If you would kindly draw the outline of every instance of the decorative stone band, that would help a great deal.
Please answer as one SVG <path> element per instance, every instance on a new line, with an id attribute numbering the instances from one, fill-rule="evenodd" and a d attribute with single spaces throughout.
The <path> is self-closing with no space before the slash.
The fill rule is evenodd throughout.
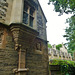
<path id="1" fill-rule="evenodd" d="M 14 74 L 15 73 L 22 72 L 29 71 L 29 68 L 22 68 L 20 69 L 13 69 Z"/>
<path id="2" fill-rule="evenodd" d="M 5 20 L 7 10 L 8 6 L 8 3 L 6 1 L 2 0 L 0 0 L 0 22 L 4 22 Z"/>
<path id="3" fill-rule="evenodd" d="M 19 33 L 19 29 L 18 31 L 16 27 L 16 30 L 15 28 L 11 30 L 12 32 L 15 43 L 15 49 L 16 51 L 19 47 L 18 41 Z"/>

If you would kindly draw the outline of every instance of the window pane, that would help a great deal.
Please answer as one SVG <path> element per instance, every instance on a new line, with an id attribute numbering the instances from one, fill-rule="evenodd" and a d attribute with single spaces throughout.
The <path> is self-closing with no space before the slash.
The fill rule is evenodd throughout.
<path id="1" fill-rule="evenodd" d="M 3 0 L 5 1 L 7 0 Z"/>
<path id="2" fill-rule="evenodd" d="M 28 24 L 28 15 L 25 11 L 23 14 L 23 23 Z"/>
<path id="3" fill-rule="evenodd" d="M 30 10 L 30 15 L 34 16 L 33 15 L 34 12 L 31 8 Z"/>
<path id="4" fill-rule="evenodd" d="M 0 44 L 2 41 L 1 36 L 0 38 Z"/>
<path id="5" fill-rule="evenodd" d="M 34 18 L 30 16 L 30 26 L 33 27 L 33 22 Z"/>
<path id="6" fill-rule="evenodd" d="M 3 32 L 0 32 L 0 43 L 1 45 L 2 41 Z"/>
<path id="7" fill-rule="evenodd" d="M 27 13 L 28 9 L 28 8 L 25 4 L 24 7 L 24 11 L 26 11 Z"/>

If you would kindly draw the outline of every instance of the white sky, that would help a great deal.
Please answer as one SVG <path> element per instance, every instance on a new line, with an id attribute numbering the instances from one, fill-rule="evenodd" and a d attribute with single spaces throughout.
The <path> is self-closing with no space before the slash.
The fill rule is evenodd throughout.
<path id="1" fill-rule="evenodd" d="M 65 30 L 64 30 L 68 25 L 69 24 L 65 24 L 66 20 L 70 15 L 67 15 L 65 14 L 61 16 L 58 16 L 59 13 L 55 13 L 57 12 L 53 11 L 54 7 L 53 5 L 49 5 L 47 4 L 49 0 L 39 0 L 40 3 L 46 17 L 48 22 L 47 23 L 47 39 L 51 45 L 56 44 L 61 44 L 63 42 L 64 43 L 68 42 L 65 40 L 67 39 L 62 36 L 65 34 Z"/>

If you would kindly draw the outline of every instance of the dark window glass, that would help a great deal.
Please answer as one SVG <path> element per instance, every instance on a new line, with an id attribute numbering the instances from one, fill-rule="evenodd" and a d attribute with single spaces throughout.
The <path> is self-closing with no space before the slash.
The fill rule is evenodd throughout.
<path id="1" fill-rule="evenodd" d="M 7 0 L 3 0 L 5 1 Z"/>
<path id="2" fill-rule="evenodd" d="M 23 14 L 23 23 L 28 24 L 28 15 L 25 11 Z"/>
<path id="3" fill-rule="evenodd" d="M 28 8 L 26 4 L 24 6 L 23 18 L 23 23 L 28 24 Z"/>
<path id="4" fill-rule="evenodd" d="M 34 17 L 33 16 L 34 10 L 31 6 L 29 10 L 28 8 L 30 7 L 28 6 L 25 4 L 24 3 L 24 7 L 23 18 L 23 23 L 28 24 L 29 24 L 29 26 L 33 27 L 33 23 Z M 28 11 L 29 11 L 29 12 L 28 13 Z"/>
<path id="5" fill-rule="evenodd" d="M 34 12 L 32 8 L 30 10 L 30 22 L 29 26 L 33 27 L 33 21 L 34 19 L 33 14 Z"/>
<path id="6" fill-rule="evenodd" d="M 27 12 L 28 11 L 28 7 L 25 7 L 24 10 L 25 11 Z"/>
<path id="7" fill-rule="evenodd" d="M 26 11 L 28 11 L 28 7 L 25 3 L 24 6 L 24 11 L 28 12 Z"/>
<path id="8" fill-rule="evenodd" d="M 30 15 L 34 16 L 33 15 L 34 12 L 31 8 L 30 10 Z"/>
<path id="9" fill-rule="evenodd" d="M 2 43 L 2 40 L 3 32 L 0 32 L 0 43 Z"/>
<path id="10" fill-rule="evenodd" d="M 0 36 L 0 43 L 2 43 L 2 38 Z"/>
<path id="11" fill-rule="evenodd" d="M 33 27 L 33 22 L 34 18 L 30 16 L 30 26 Z"/>

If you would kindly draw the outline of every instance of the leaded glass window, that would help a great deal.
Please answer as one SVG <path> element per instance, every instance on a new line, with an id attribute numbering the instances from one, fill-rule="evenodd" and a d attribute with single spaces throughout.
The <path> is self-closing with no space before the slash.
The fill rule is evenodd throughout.
<path id="1" fill-rule="evenodd" d="M 28 15 L 25 11 L 23 14 L 24 14 L 23 17 L 23 23 L 28 24 Z"/>
<path id="2" fill-rule="evenodd" d="M 23 19 L 23 23 L 30 26 L 31 27 L 33 27 L 34 17 L 34 8 L 31 7 L 25 4 L 24 5 Z"/>

